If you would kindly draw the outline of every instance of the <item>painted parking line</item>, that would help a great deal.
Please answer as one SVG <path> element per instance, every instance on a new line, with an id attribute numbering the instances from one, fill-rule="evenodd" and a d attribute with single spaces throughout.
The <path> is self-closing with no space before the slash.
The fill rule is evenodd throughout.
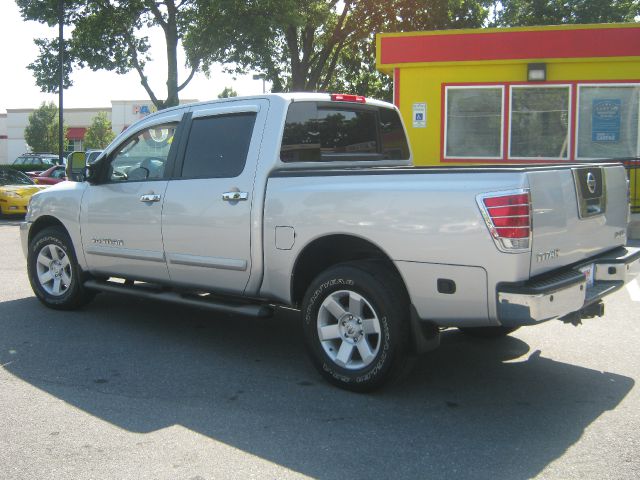
<path id="1" fill-rule="evenodd" d="M 626 288 L 629 293 L 630 296 L 632 301 L 640 302 L 640 284 L 638 283 L 638 279 L 636 278 L 627 284 Z"/>

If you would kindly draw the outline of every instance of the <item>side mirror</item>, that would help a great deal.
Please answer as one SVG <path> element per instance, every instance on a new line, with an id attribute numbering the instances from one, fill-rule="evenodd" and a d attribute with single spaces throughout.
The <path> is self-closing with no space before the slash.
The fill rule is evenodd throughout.
<path id="1" fill-rule="evenodd" d="M 98 169 L 98 165 L 94 162 L 94 163 L 87 165 L 84 170 L 84 176 L 85 180 L 91 184 L 94 184 L 96 181 L 96 174 Z"/>
<path id="2" fill-rule="evenodd" d="M 67 158 L 66 173 L 67 179 L 71 181 L 84 181 L 85 177 L 85 170 L 86 154 L 83 152 L 72 152 Z"/>

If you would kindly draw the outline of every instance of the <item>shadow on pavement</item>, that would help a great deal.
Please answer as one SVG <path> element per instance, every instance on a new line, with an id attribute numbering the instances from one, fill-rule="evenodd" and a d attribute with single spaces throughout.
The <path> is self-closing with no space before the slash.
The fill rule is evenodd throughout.
<path id="1" fill-rule="evenodd" d="M 471 340 L 454 331 L 444 334 L 441 348 L 417 360 L 415 368 L 405 380 L 373 395 L 359 395 L 341 391 L 324 383 L 306 360 L 296 316 L 283 313 L 267 321 L 219 315 L 214 319 L 210 313 L 104 294 L 82 312 L 58 312 L 44 309 L 34 297 L 0 303 L 0 362 L 9 373 L 103 420 L 129 431 L 145 433 L 177 424 L 308 476 L 331 478 L 377 478 L 381 472 L 394 472 L 394 478 L 531 478 L 564 453 L 596 418 L 619 404 L 635 383 L 630 378 L 557 362 L 529 349 L 528 345 L 515 337 L 491 341 Z"/>

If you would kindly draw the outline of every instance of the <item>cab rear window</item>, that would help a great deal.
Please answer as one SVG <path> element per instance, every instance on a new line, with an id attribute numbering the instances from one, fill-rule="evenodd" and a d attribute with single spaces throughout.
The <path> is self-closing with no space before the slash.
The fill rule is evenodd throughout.
<path id="1" fill-rule="evenodd" d="M 286 162 L 314 162 L 404 160 L 409 159 L 409 149 L 399 116 L 395 110 L 365 105 L 354 105 L 329 102 L 293 102 L 289 107 L 285 124 L 281 149 L 281 161 Z"/>

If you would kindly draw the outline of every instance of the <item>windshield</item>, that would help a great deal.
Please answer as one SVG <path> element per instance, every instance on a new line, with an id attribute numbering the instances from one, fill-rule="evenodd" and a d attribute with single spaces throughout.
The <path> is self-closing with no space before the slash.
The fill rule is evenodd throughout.
<path id="1" fill-rule="evenodd" d="M 0 186 L 17 185 L 33 185 L 34 183 L 31 179 L 24 174 L 20 172 L 14 170 L 8 169 L 0 169 Z"/>

